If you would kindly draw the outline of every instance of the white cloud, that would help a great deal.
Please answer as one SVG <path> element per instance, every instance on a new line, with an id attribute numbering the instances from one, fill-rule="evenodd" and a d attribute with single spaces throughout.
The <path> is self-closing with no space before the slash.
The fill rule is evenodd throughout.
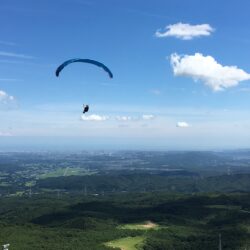
<path id="1" fill-rule="evenodd" d="M 155 116 L 153 115 L 142 115 L 142 119 L 145 120 L 151 120 L 155 118 Z"/>
<path id="2" fill-rule="evenodd" d="M 1 90 L 0 91 L 0 104 L 7 104 L 13 101 L 14 101 L 14 97 L 10 95 L 9 95 L 5 92 Z"/>
<path id="3" fill-rule="evenodd" d="M 186 128 L 191 126 L 186 122 L 182 121 L 183 122 L 177 122 L 176 126 L 180 128 Z"/>
<path id="4" fill-rule="evenodd" d="M 208 36 L 215 30 L 208 24 L 192 25 L 185 23 L 180 23 L 182 22 L 166 26 L 165 31 L 161 33 L 160 30 L 157 30 L 155 34 L 157 38 L 158 37 L 160 38 L 165 37 L 175 37 L 184 40 L 190 40 L 196 37 L 204 36 Z"/>
<path id="5" fill-rule="evenodd" d="M 81 116 L 81 120 L 86 121 L 104 121 L 108 120 L 108 117 L 106 116 L 102 116 L 94 114 L 92 115 L 87 116 L 89 115 L 83 115 Z"/>
<path id="6" fill-rule="evenodd" d="M 11 136 L 12 136 L 12 134 L 8 132 L 1 132 L 0 130 L 0 137 Z"/>
<path id="7" fill-rule="evenodd" d="M 0 56 L 11 57 L 25 59 L 33 59 L 34 57 L 28 55 L 20 54 L 15 53 L 11 52 L 0 51 Z"/>
<path id="8" fill-rule="evenodd" d="M 116 116 L 116 120 L 121 121 L 131 121 L 132 119 L 132 117 L 128 116 Z"/>
<path id="9" fill-rule="evenodd" d="M 220 64 L 211 56 L 204 56 L 198 52 L 193 55 L 187 55 L 181 56 L 177 54 L 172 54 L 170 59 L 173 70 L 175 76 L 181 76 L 192 77 L 195 81 L 200 80 L 206 85 L 215 91 L 217 91 L 236 86 L 242 81 L 250 79 L 250 74 L 241 69 L 236 66 L 224 66 Z"/>

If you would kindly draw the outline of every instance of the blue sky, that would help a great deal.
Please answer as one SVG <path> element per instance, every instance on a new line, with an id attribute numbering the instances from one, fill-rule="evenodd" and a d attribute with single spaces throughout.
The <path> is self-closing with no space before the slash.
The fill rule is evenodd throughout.
<path id="1" fill-rule="evenodd" d="M 17 145 L 22 146 L 36 144 L 56 146 L 60 144 L 81 146 L 87 148 L 90 144 L 97 148 L 108 147 L 160 149 L 199 149 L 236 148 L 249 147 L 250 132 L 250 76 L 250 43 L 249 16 L 250 4 L 248 0 L 230 1 L 167 0 L 144 1 L 96 0 L 9 0 L 2 3 L 0 9 L 0 116 L 0 150 Z M 115 77 L 111 80 L 100 68 L 85 64 L 75 64 L 65 68 L 59 78 L 55 77 L 55 68 L 64 61 L 75 57 L 96 59 L 106 64 L 112 71 Z M 90 112 L 85 116 L 81 116 L 82 103 L 90 104 Z M 189 32 L 190 37 L 185 37 L 181 32 Z M 200 29 L 205 30 L 208 34 L 198 33 Z M 180 32 L 180 24 L 184 26 Z M 156 35 L 158 31 L 162 36 Z M 177 63 L 172 63 L 175 58 Z"/>

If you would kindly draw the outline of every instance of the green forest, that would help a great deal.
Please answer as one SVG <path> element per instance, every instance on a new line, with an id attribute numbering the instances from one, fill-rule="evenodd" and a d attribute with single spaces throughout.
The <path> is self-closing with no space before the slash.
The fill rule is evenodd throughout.
<path id="1" fill-rule="evenodd" d="M 109 246 L 113 241 L 132 239 L 141 241 L 135 249 L 151 250 L 160 249 L 194 249 L 217 249 L 219 242 L 219 234 L 221 234 L 223 249 L 245 249 L 250 243 L 250 195 L 241 193 L 227 194 L 212 193 L 200 194 L 183 194 L 159 192 L 135 193 L 100 196 L 72 195 L 63 194 L 58 197 L 54 195 L 41 195 L 29 197 L 10 197 L 1 199 L 0 216 L 0 244 L 11 243 L 11 250 L 51 249 L 87 249 L 100 250 L 117 249 Z M 145 229 L 131 225 L 141 224 L 149 221 L 158 227 Z"/>
<path id="2" fill-rule="evenodd" d="M 0 245 L 10 244 L 9 250 L 82 250 L 195 250 L 199 249 L 208 250 L 218 249 L 220 243 L 223 250 L 241 250 L 250 249 L 250 175 L 248 165 L 248 152 L 237 152 L 235 157 L 228 153 L 215 154 L 207 153 L 193 153 L 133 152 L 120 152 L 113 155 L 100 153 L 94 155 L 87 153 L 74 155 L 62 154 L 20 154 L 0 154 Z M 170 163 L 166 168 L 165 163 Z"/>

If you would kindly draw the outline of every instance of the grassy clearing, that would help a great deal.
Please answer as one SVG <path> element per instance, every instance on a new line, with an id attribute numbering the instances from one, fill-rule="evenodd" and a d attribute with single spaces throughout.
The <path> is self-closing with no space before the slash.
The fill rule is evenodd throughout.
<path id="1" fill-rule="evenodd" d="M 148 222 L 133 224 L 126 224 L 118 227 L 120 228 L 118 229 L 138 230 L 144 230 L 157 229 L 155 230 L 162 228 L 159 225 L 150 221 L 146 221 Z"/>
<path id="2" fill-rule="evenodd" d="M 122 250 L 138 250 L 142 248 L 143 242 L 145 238 L 141 236 L 136 236 L 138 237 L 129 237 L 118 239 L 104 244 L 107 246 L 111 248 L 120 248 Z"/>

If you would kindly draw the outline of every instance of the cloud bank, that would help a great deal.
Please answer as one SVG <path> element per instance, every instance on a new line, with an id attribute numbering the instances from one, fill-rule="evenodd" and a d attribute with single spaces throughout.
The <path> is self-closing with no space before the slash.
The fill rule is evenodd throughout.
<path id="1" fill-rule="evenodd" d="M 186 122 L 182 121 L 183 122 L 177 122 L 176 126 L 180 128 L 186 128 L 191 126 Z"/>
<path id="2" fill-rule="evenodd" d="M 241 69 L 236 66 L 224 66 L 220 64 L 211 56 L 204 56 L 200 53 L 196 53 L 193 55 L 186 55 L 182 56 L 177 54 L 172 54 L 170 59 L 173 70 L 175 76 L 181 76 L 190 77 L 194 79 L 195 81 L 199 80 L 209 87 L 215 91 L 223 90 L 228 88 L 237 86 L 241 81 L 250 80 L 250 74 Z"/>
<path id="3" fill-rule="evenodd" d="M 159 30 L 156 31 L 155 36 L 159 38 L 170 37 L 175 37 L 179 39 L 186 40 L 190 40 L 196 37 L 205 36 L 209 36 L 214 30 L 209 24 L 205 24 L 193 25 L 186 23 L 180 23 L 182 22 L 166 26 L 164 33 Z"/>
<path id="4" fill-rule="evenodd" d="M 116 116 L 116 120 L 119 121 L 131 121 L 133 118 L 129 116 Z"/>
<path id="5" fill-rule="evenodd" d="M 81 118 L 82 121 L 96 121 L 101 122 L 99 121 L 104 121 L 108 120 L 108 117 L 106 116 L 102 116 L 94 114 L 92 115 L 87 116 L 89 115 L 82 115 Z"/>
<path id="6" fill-rule="evenodd" d="M 118 121 L 137 121 L 144 120 L 142 121 L 148 120 L 152 120 L 156 117 L 154 115 L 148 114 L 144 114 L 141 116 L 137 116 L 133 117 L 129 116 L 117 116 L 114 118 Z"/>
<path id="7" fill-rule="evenodd" d="M 142 119 L 145 120 L 151 120 L 155 118 L 154 115 L 142 115 Z"/>

